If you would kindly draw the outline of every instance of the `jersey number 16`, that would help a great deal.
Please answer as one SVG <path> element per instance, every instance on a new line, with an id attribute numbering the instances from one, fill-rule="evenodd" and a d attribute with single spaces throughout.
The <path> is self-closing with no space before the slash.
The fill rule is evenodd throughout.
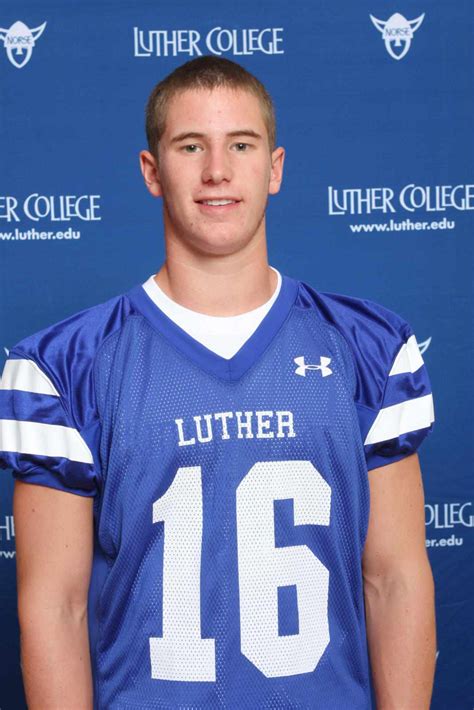
<path id="1" fill-rule="evenodd" d="M 274 529 L 274 500 L 293 499 L 295 525 L 330 525 L 331 488 L 310 461 L 265 461 L 254 464 L 239 484 L 236 493 L 236 505 L 241 651 L 267 678 L 313 672 L 329 642 L 328 607 L 329 571 L 305 544 L 276 548 Z M 152 679 L 180 681 L 216 681 L 215 639 L 201 637 L 200 588 L 203 517 L 201 466 L 179 467 L 171 486 L 153 505 L 153 523 L 165 522 L 163 573 L 163 636 L 149 638 Z M 295 585 L 297 592 L 299 629 L 296 635 L 278 635 L 278 586 Z"/>

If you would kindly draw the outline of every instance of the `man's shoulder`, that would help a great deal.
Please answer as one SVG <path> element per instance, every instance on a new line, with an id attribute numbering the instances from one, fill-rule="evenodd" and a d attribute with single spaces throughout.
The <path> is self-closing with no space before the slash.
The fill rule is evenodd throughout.
<path id="1" fill-rule="evenodd" d="M 94 457 L 94 444 L 99 425 L 94 375 L 94 362 L 101 345 L 116 331 L 120 329 L 132 308 L 127 293 L 73 314 L 21 340 L 10 351 L 0 382 L 0 424 L 0 467 L 13 468 L 23 480 L 87 496 L 97 493 L 98 477 Z"/>
<path id="2" fill-rule="evenodd" d="M 132 310 L 132 306 L 128 297 L 128 293 L 124 293 L 74 313 L 27 336 L 14 345 L 10 352 L 11 356 L 19 356 L 28 357 L 35 360 L 45 357 L 52 359 L 60 354 L 64 357 L 67 351 L 72 349 L 85 355 L 94 350 L 115 330 L 119 328 Z"/>
<path id="3" fill-rule="evenodd" d="M 327 324 L 345 344 L 346 350 L 353 365 L 356 382 L 356 400 L 375 410 L 379 406 L 389 379 L 400 386 L 399 379 L 403 379 L 407 389 L 406 378 L 415 380 L 426 377 L 423 361 L 412 327 L 401 315 L 380 304 L 368 299 L 328 292 L 321 292 L 300 281 L 296 305 L 311 310 L 314 316 Z M 394 396 L 393 403 L 397 401 Z"/>
<path id="4" fill-rule="evenodd" d="M 306 283 L 299 282 L 297 305 L 315 311 L 319 318 L 337 330 L 347 343 L 352 351 L 360 355 L 369 352 L 373 352 L 385 355 L 384 359 L 393 360 L 403 343 L 407 342 L 413 335 L 413 330 L 407 321 L 399 314 L 381 304 L 366 298 L 361 298 L 332 292 L 318 291 Z"/>
<path id="5" fill-rule="evenodd" d="M 127 292 L 77 312 L 22 339 L 11 348 L 4 372 L 4 378 L 8 372 L 16 373 L 17 380 L 21 372 L 28 374 L 33 372 L 32 368 L 50 381 L 57 392 L 65 397 L 73 383 L 84 385 L 91 373 L 96 356 L 101 347 L 108 338 L 121 329 L 129 316 L 134 313 L 134 307 Z"/>
<path id="6" fill-rule="evenodd" d="M 374 330 L 389 331 L 394 330 L 398 333 L 409 325 L 406 320 L 396 312 L 381 304 L 368 298 L 358 297 L 327 291 L 319 291 L 305 282 L 299 281 L 299 305 L 317 310 L 320 316 L 328 322 L 341 329 L 352 327 L 361 328 L 368 327 Z"/>
<path id="7" fill-rule="evenodd" d="M 356 403 L 369 469 L 384 465 L 416 451 L 422 440 L 430 430 L 434 417 L 430 381 L 414 333 L 406 320 L 393 311 L 373 301 L 334 293 L 318 292 L 305 284 L 300 284 L 298 299 L 301 306 L 313 310 L 331 327 L 337 330 L 348 346 L 354 368 L 355 380 L 354 399 Z"/>

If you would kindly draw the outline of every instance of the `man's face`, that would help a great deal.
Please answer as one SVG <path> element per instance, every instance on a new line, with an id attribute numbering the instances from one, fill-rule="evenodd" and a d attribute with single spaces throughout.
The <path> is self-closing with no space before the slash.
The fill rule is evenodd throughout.
<path id="1" fill-rule="evenodd" d="M 180 241 L 184 246 L 202 253 L 220 255 L 238 252 L 253 241 L 266 236 L 264 215 L 268 195 L 278 192 L 282 176 L 284 153 L 282 147 L 270 153 L 266 128 L 258 99 L 248 91 L 220 88 L 212 91 L 202 90 L 188 90 L 181 92 L 171 99 L 167 110 L 165 131 L 159 143 L 158 162 L 147 150 L 141 153 L 142 171 L 148 188 L 153 195 L 164 197 L 165 238 Z"/>

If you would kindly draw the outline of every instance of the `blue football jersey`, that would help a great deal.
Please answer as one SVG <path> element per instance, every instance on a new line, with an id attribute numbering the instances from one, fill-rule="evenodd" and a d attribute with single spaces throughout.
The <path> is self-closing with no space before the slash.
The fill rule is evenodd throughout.
<path id="1" fill-rule="evenodd" d="M 231 359 L 224 359 L 197 342 L 160 311 L 140 285 L 123 295 L 73 316 L 26 339 L 11 350 L 0 385 L 0 463 L 21 480 L 94 498 L 94 557 L 88 604 L 95 707 L 103 709 L 269 709 L 366 710 L 371 707 L 361 561 L 369 518 L 368 470 L 391 463 L 415 452 L 433 424 L 433 406 L 429 381 L 412 329 L 398 315 L 372 302 L 312 290 L 306 285 L 284 276 L 279 296 L 255 332 Z"/>

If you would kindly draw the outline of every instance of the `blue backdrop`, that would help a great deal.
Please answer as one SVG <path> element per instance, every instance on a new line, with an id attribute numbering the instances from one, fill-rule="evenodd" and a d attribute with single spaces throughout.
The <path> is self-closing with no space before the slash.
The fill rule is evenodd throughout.
<path id="1" fill-rule="evenodd" d="M 432 379 L 437 419 L 434 431 L 420 451 L 425 483 L 427 546 L 435 577 L 437 596 L 438 652 L 433 709 L 473 710 L 474 700 L 472 587 L 473 527 L 473 283 L 474 137 L 472 128 L 474 110 L 473 0 L 361 0 L 241 1 L 237 3 L 143 0 L 45 0 L 41 3 L 4 0 L 0 9 L 0 138 L 0 367 L 7 349 L 27 334 L 130 288 L 158 269 L 163 257 L 160 205 L 147 194 L 138 171 L 138 151 L 144 147 L 144 106 L 152 86 L 179 64 L 198 54 L 220 54 L 240 62 L 263 80 L 277 104 L 278 142 L 288 149 L 283 191 L 269 202 L 268 229 L 271 264 L 317 288 L 373 299 L 400 313 L 415 328 Z M 2 474 L 0 492 L 0 707 L 4 710 L 23 709 L 15 604 L 15 556 L 11 477 Z"/>

